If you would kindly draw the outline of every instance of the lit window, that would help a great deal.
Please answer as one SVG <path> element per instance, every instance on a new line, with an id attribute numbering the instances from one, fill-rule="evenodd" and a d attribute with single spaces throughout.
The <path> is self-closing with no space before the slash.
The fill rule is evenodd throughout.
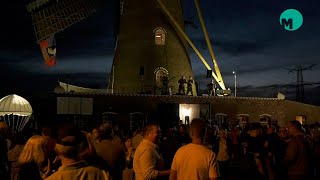
<path id="1" fill-rule="evenodd" d="M 158 28 L 154 31 L 155 37 L 155 44 L 158 45 L 165 45 L 165 33 L 166 33 L 164 29 L 162 28 Z"/>

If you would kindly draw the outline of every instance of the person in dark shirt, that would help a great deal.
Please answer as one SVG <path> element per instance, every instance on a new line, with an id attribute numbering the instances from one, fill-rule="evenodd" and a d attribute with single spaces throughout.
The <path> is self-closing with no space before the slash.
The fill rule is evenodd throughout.
<path id="1" fill-rule="evenodd" d="M 181 95 L 186 95 L 186 91 L 185 86 L 187 83 L 187 81 L 183 75 L 181 79 L 179 79 L 178 84 L 179 82 L 179 87 L 178 94 Z"/>
<path id="2" fill-rule="evenodd" d="M 7 150 L 8 152 L 7 146 L 7 142 L 5 137 L 8 129 L 8 127 L 5 122 L 0 122 L 0 173 L 1 179 L 3 178 L 5 180 L 9 179 L 8 166 L 8 161 Z"/>
<path id="3" fill-rule="evenodd" d="M 289 139 L 288 136 L 288 130 L 284 127 L 279 127 L 277 133 L 277 138 L 274 145 L 275 147 L 274 151 L 275 163 L 276 179 L 279 180 L 287 179 L 287 170 L 286 166 L 283 165 L 283 161 L 286 154 L 287 148 L 287 143 Z"/>
<path id="4" fill-rule="evenodd" d="M 179 132 L 177 138 L 177 140 L 181 147 L 182 146 L 188 144 L 190 142 L 190 138 L 187 131 L 187 126 L 185 124 L 181 124 L 183 125 L 180 125 Z"/>
<path id="5" fill-rule="evenodd" d="M 289 180 L 300 180 L 307 179 L 310 174 L 310 170 L 311 158 L 310 156 L 312 153 L 307 141 L 302 132 L 302 127 L 300 122 L 298 121 L 290 121 L 288 124 L 288 128 L 289 136 L 291 136 L 291 138 L 288 142 L 288 146 L 284 160 L 288 168 L 288 174 Z"/>
<path id="6" fill-rule="evenodd" d="M 193 89 L 192 89 L 194 81 L 193 80 L 191 76 L 189 76 L 189 78 L 187 82 L 187 91 L 186 95 L 189 95 L 190 92 L 192 97 L 193 95 Z"/>
<path id="7" fill-rule="evenodd" d="M 261 129 L 258 124 L 254 124 L 250 129 L 248 132 L 249 136 L 247 138 L 247 157 L 249 160 L 249 162 L 252 162 L 253 160 L 255 168 L 257 171 L 256 177 L 260 179 L 265 177 L 265 172 L 263 164 L 264 158 L 263 152 L 264 150 L 264 140 L 261 136 Z"/>

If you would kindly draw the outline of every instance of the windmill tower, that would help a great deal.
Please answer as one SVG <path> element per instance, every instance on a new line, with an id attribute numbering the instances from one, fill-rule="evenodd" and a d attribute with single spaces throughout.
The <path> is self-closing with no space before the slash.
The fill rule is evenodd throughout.
<path id="1" fill-rule="evenodd" d="M 169 79 L 169 85 L 172 89 L 173 94 L 178 93 L 178 80 L 184 75 L 186 79 L 190 76 L 194 79 L 186 40 L 177 33 L 170 23 L 168 18 L 164 15 L 157 3 L 153 0 L 139 0 L 139 3 L 135 0 L 115 0 L 119 5 L 118 15 L 117 17 L 118 21 L 117 25 L 115 53 L 109 83 L 109 92 L 116 93 L 126 93 L 135 94 L 140 93 L 161 94 L 161 90 L 163 85 L 163 76 Z M 180 0 L 161 0 L 165 5 L 178 23 L 180 27 L 184 27 L 184 20 L 182 10 L 182 5 Z M 193 94 L 196 94 L 195 85 L 193 85 Z"/>

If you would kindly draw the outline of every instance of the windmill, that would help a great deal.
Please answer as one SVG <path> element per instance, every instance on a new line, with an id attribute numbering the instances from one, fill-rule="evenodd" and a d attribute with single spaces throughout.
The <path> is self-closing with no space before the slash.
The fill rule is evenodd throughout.
<path id="1" fill-rule="evenodd" d="M 119 7 L 120 11 L 116 19 L 118 20 L 117 28 L 115 55 L 113 61 L 109 86 L 109 92 L 116 93 L 135 93 L 139 92 L 143 89 L 144 93 L 159 94 L 156 90 L 158 85 L 161 84 L 160 80 L 164 77 L 172 77 L 179 78 L 183 76 L 187 77 L 189 76 L 193 78 L 193 76 L 188 49 L 188 44 L 195 52 L 208 71 L 212 69 L 184 31 L 184 26 L 190 24 L 194 26 L 193 22 L 185 22 L 182 13 L 182 1 L 178 0 L 140 0 L 138 4 L 135 0 L 118 0 Z M 209 36 L 206 29 L 198 1 L 194 0 L 195 4 L 211 57 L 214 65 L 212 75 L 219 85 L 222 90 L 226 90 L 216 59 L 213 52 Z M 178 92 L 178 82 L 170 82 L 174 92 Z M 195 92 L 195 85 L 192 92 Z"/>
<path id="2" fill-rule="evenodd" d="M 198 0 L 194 0 L 195 5 L 201 25 L 211 57 L 213 64 L 213 68 L 210 67 L 207 62 L 183 30 L 186 23 L 196 27 L 193 22 L 185 22 L 183 17 L 181 0 L 139 0 L 138 4 L 136 0 L 113 0 L 115 16 L 115 53 L 111 70 L 111 74 L 108 85 L 109 92 L 116 93 L 147 93 L 158 94 L 157 90 L 159 85 L 161 85 L 161 79 L 181 78 L 182 76 L 194 78 L 189 55 L 189 46 L 191 46 L 207 70 L 213 69 L 212 75 L 222 90 L 226 90 L 212 47 L 208 33 L 203 19 Z M 55 34 L 88 17 L 97 11 L 108 0 L 27 0 L 26 6 L 28 11 L 31 15 L 37 40 L 40 46 L 46 63 L 50 66 L 55 64 L 56 45 L 54 38 Z M 178 82 L 176 80 L 171 82 L 172 91 L 177 93 Z M 196 95 L 196 87 L 192 86 L 193 91 Z"/>

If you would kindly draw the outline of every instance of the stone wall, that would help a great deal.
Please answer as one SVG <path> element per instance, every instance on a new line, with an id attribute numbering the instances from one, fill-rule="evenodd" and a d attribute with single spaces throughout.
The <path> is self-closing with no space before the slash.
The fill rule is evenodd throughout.
<path id="1" fill-rule="evenodd" d="M 222 113 L 227 115 L 227 120 L 236 120 L 238 114 L 248 114 L 250 122 L 259 121 L 260 119 L 260 115 L 265 114 L 271 115 L 271 118 L 277 120 L 279 124 L 286 125 L 286 121 L 295 120 L 297 115 L 304 115 L 307 119 L 306 123 L 310 124 L 320 120 L 320 107 L 286 100 L 281 100 L 274 98 L 247 98 L 241 97 L 237 98 L 231 97 L 202 97 L 174 96 L 135 95 L 122 95 L 100 94 L 67 93 L 57 94 L 58 97 L 62 96 L 93 97 L 93 107 L 94 115 L 98 117 L 100 115 L 104 112 L 108 112 L 109 111 L 119 113 L 119 123 L 126 126 L 129 121 L 129 114 L 133 112 L 144 112 L 151 119 L 156 120 L 157 118 L 161 121 L 172 121 L 176 116 L 179 117 L 179 104 L 201 104 L 200 108 L 206 109 L 207 110 L 209 105 L 211 108 L 211 114 Z"/>

